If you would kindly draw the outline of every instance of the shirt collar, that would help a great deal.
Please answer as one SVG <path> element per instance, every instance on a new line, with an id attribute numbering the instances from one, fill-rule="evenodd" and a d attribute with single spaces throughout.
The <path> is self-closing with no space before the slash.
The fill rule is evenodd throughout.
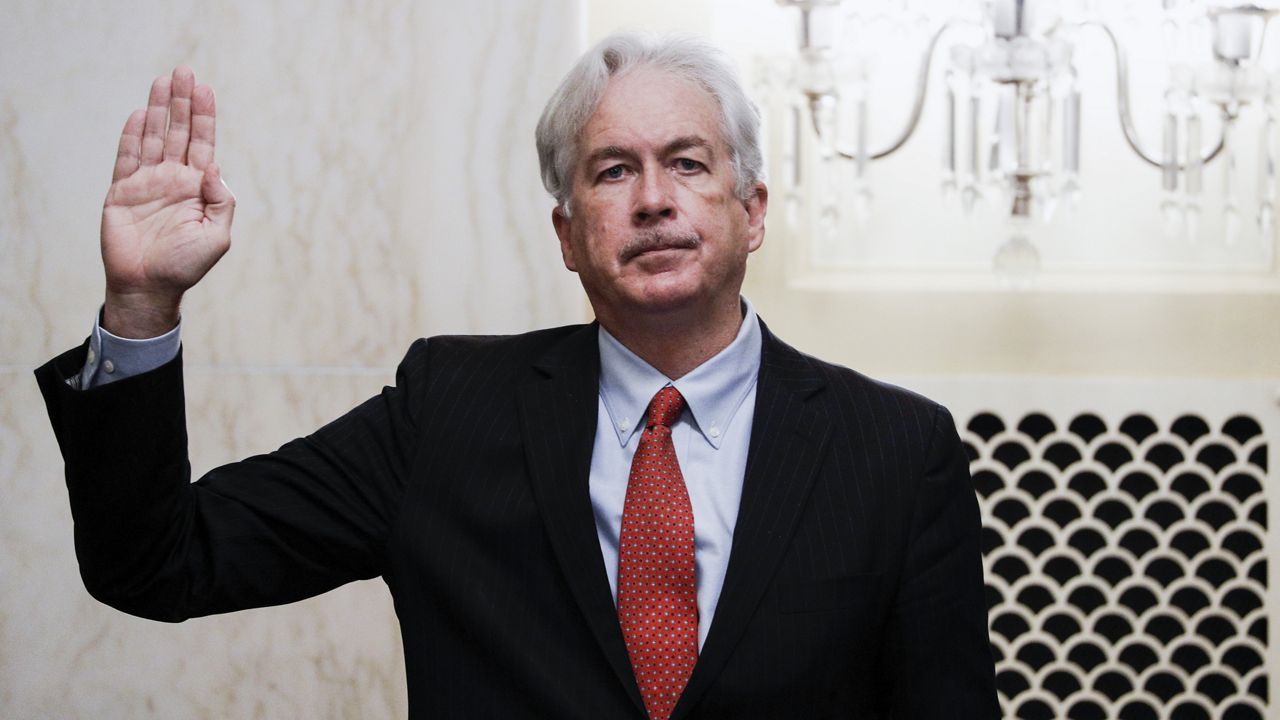
<path id="1" fill-rule="evenodd" d="M 621 445 L 625 446 L 637 428 L 642 426 L 648 404 L 656 393 L 665 386 L 672 385 L 681 393 L 694 426 L 711 446 L 718 449 L 727 430 L 756 381 L 761 361 L 762 336 L 754 309 L 743 297 L 744 316 L 736 337 L 726 348 L 678 380 L 673 381 L 629 350 L 603 328 L 599 328 L 598 343 L 601 364 L 600 395 Z"/>

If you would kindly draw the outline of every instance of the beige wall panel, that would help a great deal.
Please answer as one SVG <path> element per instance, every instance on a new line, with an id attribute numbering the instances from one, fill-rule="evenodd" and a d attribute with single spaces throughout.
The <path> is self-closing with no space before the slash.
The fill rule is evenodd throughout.
<path id="1" fill-rule="evenodd" d="M 578 14 L 573 0 L 467 5 L 397 2 L 361 5 L 283 1 L 210 7 L 196 3 L 141 3 L 125 14 L 116 7 L 17 2 L 0 33 L 0 231 L 0 251 L 7 260 L 0 272 L 0 332 L 13 340 L 0 349 L 0 362 L 30 364 L 82 338 L 103 293 L 96 232 L 118 134 L 129 111 L 144 104 L 150 78 L 184 62 L 219 93 L 219 161 L 238 202 L 232 251 L 188 297 L 185 312 L 188 358 L 195 363 L 255 365 L 390 366 L 415 337 L 446 331 L 512 331 L 582 319 L 577 280 L 562 268 L 549 218 L 551 203 L 539 181 L 532 131 L 542 104 L 577 52 Z"/>

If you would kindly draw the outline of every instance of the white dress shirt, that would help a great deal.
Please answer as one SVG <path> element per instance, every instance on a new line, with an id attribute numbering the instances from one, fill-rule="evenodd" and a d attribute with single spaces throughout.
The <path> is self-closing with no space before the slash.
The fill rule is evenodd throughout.
<path id="1" fill-rule="evenodd" d="M 650 400 L 661 388 L 672 384 L 686 400 L 686 409 L 672 429 L 673 443 L 690 498 L 694 517 L 699 649 L 705 641 L 724 581 L 738 512 L 747 459 L 763 337 L 753 309 L 744 298 L 744 318 L 735 340 L 717 355 L 674 382 L 634 354 L 601 327 L 598 340 L 601 366 L 598 420 L 590 470 L 589 489 L 602 553 L 615 603 L 617 596 L 618 547 L 622 513 L 632 457 L 638 446 Z"/>
<path id="2" fill-rule="evenodd" d="M 76 389 L 89 389 L 155 369 L 168 362 L 176 356 L 180 348 L 181 320 L 172 330 L 158 337 L 138 340 L 118 337 L 102 328 L 100 310 L 89 337 L 89 345 L 85 364 L 80 373 L 67 379 L 67 384 Z"/>

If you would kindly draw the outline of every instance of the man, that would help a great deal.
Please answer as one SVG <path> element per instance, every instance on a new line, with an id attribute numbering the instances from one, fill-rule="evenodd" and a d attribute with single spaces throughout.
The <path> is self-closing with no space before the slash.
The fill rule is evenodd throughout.
<path id="1" fill-rule="evenodd" d="M 763 240 L 768 195 L 761 174 L 757 116 L 724 59 L 698 40 L 616 35 L 585 54 L 553 96 L 538 126 L 538 149 L 565 266 L 579 275 L 599 322 L 499 338 L 445 337 L 416 342 L 398 369 L 396 385 L 306 438 L 189 481 L 177 332 L 180 297 L 227 251 L 234 203 L 214 161 L 214 95 L 182 67 L 153 83 L 148 110 L 135 112 L 125 126 L 101 228 L 107 291 L 99 327 L 89 341 L 36 371 L 66 462 L 82 576 L 94 597 L 135 615 L 170 621 L 305 598 L 353 580 L 382 575 L 393 595 L 404 638 L 411 716 L 470 718 L 997 718 L 982 585 L 977 505 L 953 421 L 936 403 L 800 354 L 773 336 L 739 295 L 748 256 Z"/>

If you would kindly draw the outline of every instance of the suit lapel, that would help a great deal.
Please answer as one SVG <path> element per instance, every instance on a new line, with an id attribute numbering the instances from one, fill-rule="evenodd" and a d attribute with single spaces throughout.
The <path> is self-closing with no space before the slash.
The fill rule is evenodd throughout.
<path id="1" fill-rule="evenodd" d="M 543 356 L 535 366 L 540 377 L 520 387 L 520 417 L 532 487 L 555 554 L 569 586 L 596 639 L 614 671 L 641 712 L 643 705 L 621 634 L 596 531 L 589 492 L 589 474 L 597 420 L 599 367 L 596 324 L 574 333 Z"/>
<path id="2" fill-rule="evenodd" d="M 754 613 L 785 550 L 806 501 L 817 470 L 825 454 L 830 423 L 811 398 L 823 389 L 825 382 L 808 359 L 773 336 L 762 322 L 763 348 L 747 467 L 727 572 L 710 631 L 692 675 L 672 716 L 673 720 L 687 716 L 723 668 Z"/>

